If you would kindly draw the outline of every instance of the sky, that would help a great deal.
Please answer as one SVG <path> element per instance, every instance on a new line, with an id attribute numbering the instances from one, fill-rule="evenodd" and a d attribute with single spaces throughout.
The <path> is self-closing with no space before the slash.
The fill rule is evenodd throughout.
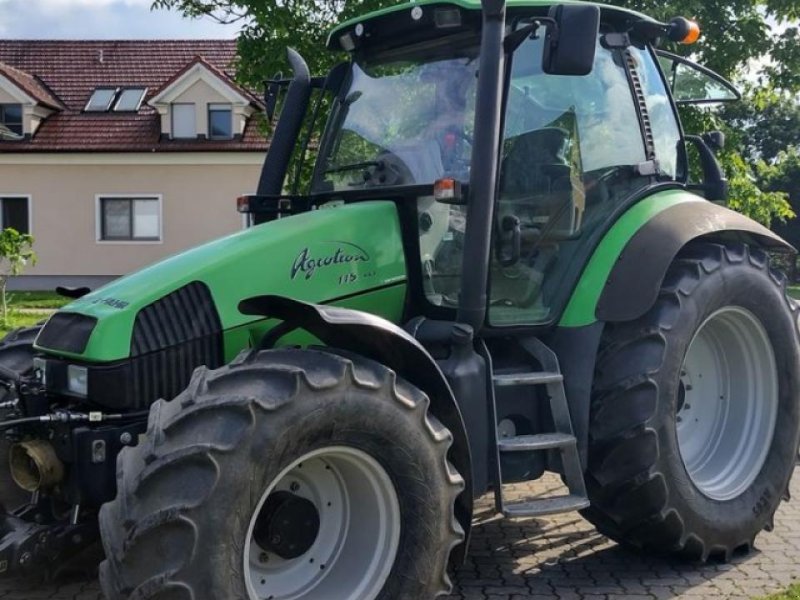
<path id="1" fill-rule="evenodd" d="M 150 11 L 152 0 L 0 0 L 0 38 L 11 39 L 133 39 L 166 38 L 178 39 L 189 38 L 234 38 L 239 30 L 235 25 L 221 25 L 208 18 L 191 20 L 184 18 L 177 12 L 161 10 Z"/>

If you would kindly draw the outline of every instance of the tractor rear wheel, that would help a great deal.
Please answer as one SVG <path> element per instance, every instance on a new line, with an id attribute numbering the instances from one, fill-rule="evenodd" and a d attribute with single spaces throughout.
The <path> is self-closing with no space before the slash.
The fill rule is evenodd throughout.
<path id="1" fill-rule="evenodd" d="M 584 514 L 605 535 L 635 549 L 679 555 L 694 560 L 727 559 L 736 551 L 750 549 L 758 532 L 772 527 L 773 516 L 782 497 L 787 497 L 800 439 L 800 387 L 797 310 L 786 294 L 784 278 L 770 270 L 767 254 L 751 247 L 704 243 L 688 247 L 670 267 L 656 304 L 646 315 L 633 322 L 608 325 L 601 345 L 592 401 L 587 485 L 592 506 Z"/>
<path id="2" fill-rule="evenodd" d="M 446 458 L 453 436 L 428 410 L 429 398 L 385 367 L 362 358 L 325 351 L 291 349 L 248 353 L 218 371 L 197 370 L 188 389 L 171 402 L 158 401 L 152 407 L 145 441 L 118 456 L 118 497 L 101 509 L 100 526 L 107 557 L 101 568 L 101 583 L 109 600 L 229 598 L 253 600 L 317 600 L 431 598 L 448 593 L 451 585 L 446 571 L 451 550 L 463 540 L 463 532 L 454 515 L 455 500 L 465 485 Z"/>

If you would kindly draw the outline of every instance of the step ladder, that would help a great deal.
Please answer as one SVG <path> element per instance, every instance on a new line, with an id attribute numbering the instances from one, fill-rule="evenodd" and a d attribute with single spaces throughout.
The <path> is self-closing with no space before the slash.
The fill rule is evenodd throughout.
<path id="1" fill-rule="evenodd" d="M 496 471 L 498 485 L 495 486 L 495 502 L 497 511 L 507 517 L 537 517 L 586 509 L 589 505 L 575 434 L 573 430 L 561 372 L 556 354 L 537 338 L 522 340 L 523 347 L 537 360 L 544 370 L 539 372 L 522 372 L 495 374 L 493 380 L 495 389 L 503 387 L 523 387 L 546 386 L 555 428 L 555 432 L 497 438 Z M 507 502 L 503 496 L 502 470 L 500 456 L 505 453 L 542 451 L 543 450 L 559 450 L 563 468 L 564 478 L 569 493 L 565 495 L 537 498 L 515 502 Z M 536 401 L 536 394 L 531 390 L 531 398 Z M 495 432 L 499 424 L 495 423 Z"/>

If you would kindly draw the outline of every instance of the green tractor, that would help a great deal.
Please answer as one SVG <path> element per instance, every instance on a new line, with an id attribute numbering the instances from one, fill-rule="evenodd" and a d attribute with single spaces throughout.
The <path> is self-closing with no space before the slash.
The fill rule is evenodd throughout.
<path id="1" fill-rule="evenodd" d="M 301 56 L 290 50 L 293 78 L 269 84 L 267 106 L 285 96 L 257 193 L 237 201 L 257 226 L 165 260 L 97 290 L 61 290 L 75 299 L 41 327 L 13 332 L 0 347 L 4 481 L 0 570 L 11 573 L 58 569 L 100 538 L 107 554 L 99 575 L 108 599 L 325 600 L 430 599 L 452 590 L 448 570 L 468 553 L 474 499 L 492 491 L 498 513 L 516 519 L 579 511 L 604 534 L 632 549 L 705 561 L 748 550 L 787 494 L 800 440 L 798 309 L 787 296 L 785 279 L 770 267 L 770 254 L 795 250 L 769 230 L 721 206 L 728 186 L 713 153 L 724 143 L 720 134 L 686 135 L 676 114 L 678 104 L 737 100 L 737 90 L 714 73 L 658 48 L 660 41 L 693 42 L 699 30 L 684 18 L 664 24 L 630 11 L 583 2 L 551 4 L 543 0 L 426 0 L 379 11 L 336 27 L 327 45 L 351 57 L 322 77 L 311 77 Z M 285 186 L 289 164 L 325 112 L 327 118 L 307 192 Z M 563 477 L 564 495 L 509 501 L 506 484 L 537 480 L 548 471 Z M 689 181 L 689 147 L 700 158 L 701 182 Z"/>

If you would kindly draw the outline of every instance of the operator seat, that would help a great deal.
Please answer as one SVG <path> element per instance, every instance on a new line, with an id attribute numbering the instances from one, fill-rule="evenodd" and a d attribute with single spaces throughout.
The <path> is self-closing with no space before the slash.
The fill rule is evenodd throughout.
<path id="1" fill-rule="evenodd" d="M 572 168 L 565 156 L 570 135 L 568 131 L 559 127 L 546 127 L 521 134 L 506 141 L 505 157 L 502 161 L 500 179 L 500 201 L 505 204 L 505 211 L 548 231 L 548 237 L 558 238 L 570 235 L 578 230 L 583 212 L 582 203 L 575 200 L 583 195 L 574 193 Z"/>

